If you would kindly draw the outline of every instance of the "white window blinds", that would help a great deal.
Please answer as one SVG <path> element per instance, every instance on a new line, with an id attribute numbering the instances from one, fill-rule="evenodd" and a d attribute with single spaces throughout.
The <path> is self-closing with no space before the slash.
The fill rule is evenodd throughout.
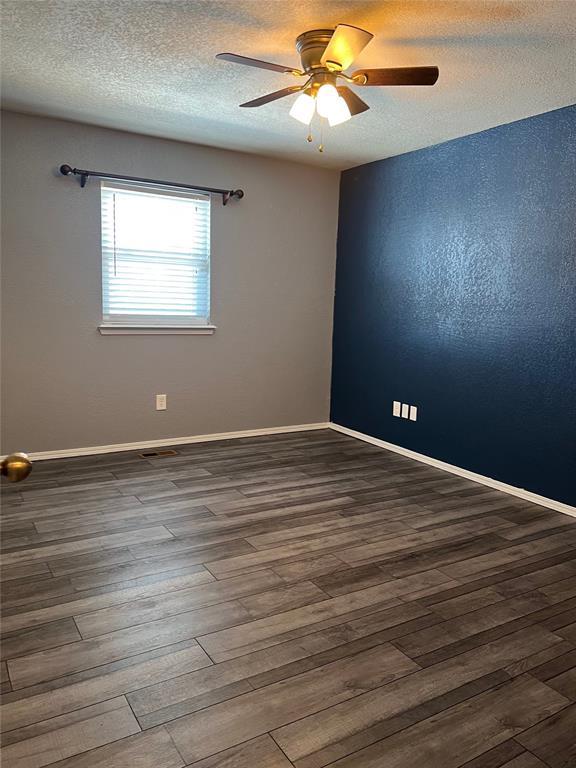
<path id="1" fill-rule="evenodd" d="M 195 326 L 208 324 L 210 311 L 210 196 L 196 193 L 185 193 L 153 187 L 140 187 L 119 183 L 101 182 L 103 281 L 103 323 L 110 325 L 137 326 Z"/>

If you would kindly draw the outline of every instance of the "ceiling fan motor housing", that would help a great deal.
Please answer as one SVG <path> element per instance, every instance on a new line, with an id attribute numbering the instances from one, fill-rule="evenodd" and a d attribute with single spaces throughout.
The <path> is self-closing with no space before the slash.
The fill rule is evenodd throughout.
<path id="1" fill-rule="evenodd" d="M 298 36 L 296 40 L 296 48 L 300 56 L 303 70 L 310 75 L 316 70 L 320 70 L 327 71 L 326 67 L 321 63 L 321 59 L 324 52 L 334 33 L 334 29 L 318 29 L 305 32 Z"/>

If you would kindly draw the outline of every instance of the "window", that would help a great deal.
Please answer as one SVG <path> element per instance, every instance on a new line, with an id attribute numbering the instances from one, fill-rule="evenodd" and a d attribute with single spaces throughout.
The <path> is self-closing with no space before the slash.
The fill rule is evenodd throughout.
<path id="1" fill-rule="evenodd" d="M 103 333 L 107 328 L 136 329 L 180 329 L 209 326 L 210 304 L 210 196 L 151 187 L 142 187 L 119 183 L 101 182 L 102 225 Z"/>

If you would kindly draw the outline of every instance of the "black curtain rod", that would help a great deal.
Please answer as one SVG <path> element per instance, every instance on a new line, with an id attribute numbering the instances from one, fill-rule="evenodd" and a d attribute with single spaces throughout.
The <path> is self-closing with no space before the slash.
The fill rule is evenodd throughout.
<path id="1" fill-rule="evenodd" d="M 142 178 L 73 168 L 67 164 L 62 164 L 59 169 L 61 174 L 66 176 L 75 175 L 80 177 L 80 185 L 83 189 L 86 184 L 88 177 L 92 176 L 105 179 L 109 179 L 156 185 L 174 188 L 205 192 L 222 195 L 222 201 L 224 206 L 232 198 L 241 199 L 244 195 L 243 189 L 229 190 L 169 182 L 146 178 Z"/>

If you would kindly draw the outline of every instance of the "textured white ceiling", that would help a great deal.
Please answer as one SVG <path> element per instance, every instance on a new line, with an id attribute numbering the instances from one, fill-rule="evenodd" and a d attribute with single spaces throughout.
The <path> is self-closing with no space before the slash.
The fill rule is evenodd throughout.
<path id="1" fill-rule="evenodd" d="M 2 97 L 7 108 L 210 145 L 344 168 L 409 151 L 576 102 L 576 0 L 84 0 L 10 0 L 2 3 Z M 293 83 L 291 76 L 214 61 L 215 54 L 225 50 L 299 67 L 294 41 L 298 34 L 308 29 L 334 26 L 340 22 L 362 26 L 377 35 L 355 64 L 362 67 L 439 65 L 439 84 L 430 88 L 375 88 L 358 90 L 372 109 L 324 133 L 326 152 L 322 155 L 305 141 L 306 128 L 287 116 L 293 96 L 257 109 L 238 109 L 239 103 Z"/>

